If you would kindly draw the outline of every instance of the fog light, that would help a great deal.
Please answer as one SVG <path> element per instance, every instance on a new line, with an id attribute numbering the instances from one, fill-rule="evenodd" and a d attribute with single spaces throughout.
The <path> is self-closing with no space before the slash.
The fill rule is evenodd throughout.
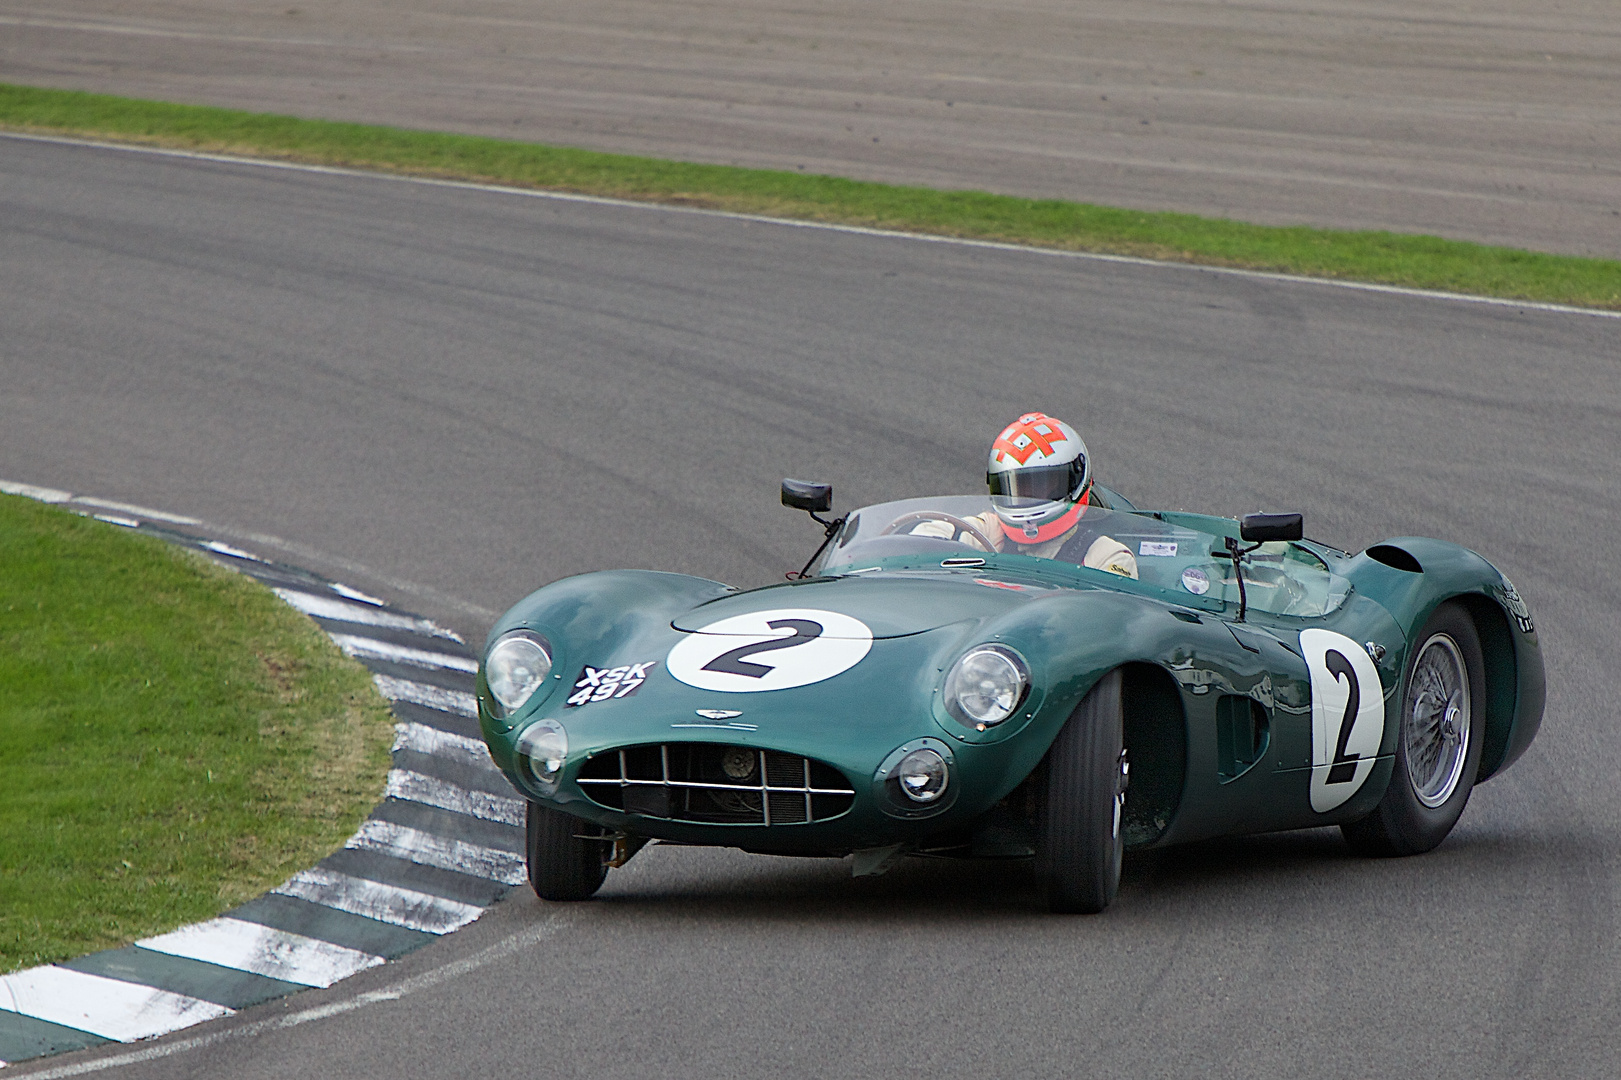
<path id="1" fill-rule="evenodd" d="M 949 780 L 947 763 L 937 751 L 925 747 L 913 751 L 906 755 L 895 769 L 895 775 L 902 793 L 913 802 L 923 804 L 935 802 L 945 793 Z"/>
<path id="2" fill-rule="evenodd" d="M 550 719 L 543 719 L 525 730 L 518 740 L 516 748 L 524 770 L 547 794 L 555 789 L 568 753 L 567 735 L 560 724 Z"/>

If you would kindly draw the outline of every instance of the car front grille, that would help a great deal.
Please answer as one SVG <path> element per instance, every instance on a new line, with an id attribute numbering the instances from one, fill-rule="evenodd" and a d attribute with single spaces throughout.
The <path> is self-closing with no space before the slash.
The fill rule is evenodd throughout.
<path id="1" fill-rule="evenodd" d="M 843 774 L 831 766 L 800 756 L 748 747 L 708 743 L 672 743 L 632 746 L 597 753 L 585 762 L 577 779 L 587 797 L 599 805 L 629 814 L 707 824 L 788 825 L 824 821 L 849 811 L 856 794 Z"/>

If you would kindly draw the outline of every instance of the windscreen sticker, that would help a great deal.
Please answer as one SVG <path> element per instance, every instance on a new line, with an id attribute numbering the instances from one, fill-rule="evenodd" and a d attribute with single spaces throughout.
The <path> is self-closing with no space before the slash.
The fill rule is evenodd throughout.
<path id="1" fill-rule="evenodd" d="M 583 668 L 574 685 L 574 691 L 566 700 L 566 706 L 576 707 L 591 703 L 631 696 L 643 685 L 651 669 L 657 665 L 658 661 L 649 661 L 641 663 L 600 669 L 587 665 Z"/>
<path id="2" fill-rule="evenodd" d="M 812 684 L 834 677 L 859 663 L 871 648 L 873 636 L 869 627 L 858 619 L 835 612 L 813 609 L 774 609 L 730 617 L 700 628 L 673 647 L 665 661 L 671 676 L 684 683 L 706 690 L 735 693 L 776 690 Z"/>
<path id="3" fill-rule="evenodd" d="M 1139 550 L 1139 556 L 1153 556 L 1172 557 L 1176 556 L 1178 547 L 1177 542 L 1149 541 L 1140 541 Z"/>
<path id="4" fill-rule="evenodd" d="M 1310 672 L 1313 722 L 1310 800 L 1313 810 L 1323 814 L 1340 806 L 1359 790 L 1371 773 L 1384 734 L 1385 702 L 1377 669 L 1363 647 L 1345 635 L 1315 628 L 1300 631 L 1301 650 Z"/>

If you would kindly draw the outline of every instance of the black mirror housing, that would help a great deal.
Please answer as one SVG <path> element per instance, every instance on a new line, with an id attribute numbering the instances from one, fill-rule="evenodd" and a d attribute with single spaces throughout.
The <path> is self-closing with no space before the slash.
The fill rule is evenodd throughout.
<path id="1" fill-rule="evenodd" d="M 1300 541 L 1303 537 L 1303 515 L 1299 513 L 1254 513 L 1243 516 L 1240 525 L 1240 535 L 1244 541 L 1254 543 L 1285 541 Z"/>
<path id="2" fill-rule="evenodd" d="M 812 513 L 830 511 L 832 507 L 833 490 L 831 484 L 813 482 L 790 479 L 783 479 L 781 489 L 781 500 L 783 505 Z"/>

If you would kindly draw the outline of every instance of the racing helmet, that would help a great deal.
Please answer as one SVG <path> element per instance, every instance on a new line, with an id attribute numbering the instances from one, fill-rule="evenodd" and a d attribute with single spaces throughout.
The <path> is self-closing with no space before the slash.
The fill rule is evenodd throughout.
<path id="1" fill-rule="evenodd" d="M 1061 535 L 1075 525 L 1089 501 L 1093 478 L 1088 451 L 1078 432 L 1068 424 L 1039 412 L 1030 412 L 1005 428 L 994 440 L 989 453 L 988 484 L 994 509 L 1008 538 L 1018 544 L 1041 544 Z"/>

